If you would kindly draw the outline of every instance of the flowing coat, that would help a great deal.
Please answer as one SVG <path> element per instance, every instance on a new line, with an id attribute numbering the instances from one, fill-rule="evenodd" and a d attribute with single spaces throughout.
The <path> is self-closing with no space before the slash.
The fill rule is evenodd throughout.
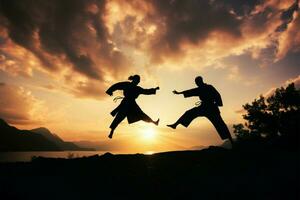
<path id="1" fill-rule="evenodd" d="M 138 105 L 135 100 L 137 99 L 140 94 L 149 95 L 156 94 L 156 89 L 154 88 L 148 89 L 140 88 L 142 87 L 136 85 L 131 82 L 125 81 L 127 82 L 120 82 L 113 85 L 105 92 L 109 94 L 117 90 L 122 90 L 123 92 L 124 97 L 121 102 L 111 113 L 112 116 L 121 115 L 126 116 L 129 124 L 136 122 L 140 120 L 144 120 L 149 118 L 141 109 Z"/>

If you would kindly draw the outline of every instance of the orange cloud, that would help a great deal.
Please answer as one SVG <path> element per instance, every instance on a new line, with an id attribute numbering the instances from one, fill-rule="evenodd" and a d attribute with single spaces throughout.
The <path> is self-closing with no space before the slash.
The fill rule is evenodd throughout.
<path id="1" fill-rule="evenodd" d="M 300 17 L 299 12 L 293 13 L 294 19 L 291 23 L 287 25 L 287 30 L 280 35 L 278 41 L 278 51 L 276 55 L 276 59 L 279 60 L 283 58 L 289 51 L 300 51 Z"/>
<path id="2" fill-rule="evenodd" d="M 241 2 L 234 4 L 230 2 L 214 1 L 173 0 L 127 1 L 68 0 L 64 1 L 55 0 L 44 3 L 34 2 L 27 0 L 21 1 L 13 0 L 8 3 L 2 3 L 0 14 L 0 70 L 16 75 L 32 76 L 34 69 L 45 72 L 62 85 L 57 89 L 73 94 L 77 97 L 102 98 L 107 82 L 120 78 L 127 77 L 128 73 L 137 69 L 155 66 L 170 66 L 179 68 L 194 67 L 198 69 L 208 66 L 221 65 L 221 59 L 228 56 L 251 52 L 254 58 L 259 60 L 266 65 L 282 58 L 291 50 L 297 50 L 299 45 L 299 26 L 298 1 L 287 0 L 283 1 L 275 0 L 269 1 Z M 239 69 L 234 69 L 233 73 L 237 74 Z M 270 49 L 270 53 L 265 54 Z"/>
<path id="3" fill-rule="evenodd" d="M 152 0 L 147 2 L 141 1 L 111 1 L 109 4 L 109 12 L 106 18 L 110 32 L 115 40 L 117 46 L 131 48 L 143 55 L 145 63 L 156 64 L 162 65 L 166 63 L 172 66 L 179 65 L 179 68 L 197 64 L 197 69 L 200 66 L 206 66 L 219 64 L 220 59 L 232 55 L 238 55 L 250 51 L 255 59 L 261 60 L 262 65 L 267 65 L 276 61 L 276 52 L 282 48 L 277 44 L 282 42 L 281 35 L 286 34 L 286 30 L 277 31 L 289 23 L 293 24 L 295 20 L 288 16 L 297 12 L 297 2 L 291 0 L 281 1 L 276 0 L 255 2 L 251 3 L 241 2 L 236 5 L 219 1 L 209 1 L 205 2 L 193 1 L 180 1 L 176 0 L 168 1 L 162 1 Z M 123 9 L 129 12 L 122 12 Z M 246 6 L 244 4 L 254 4 Z"/>
<path id="4" fill-rule="evenodd" d="M 43 122 L 45 114 L 47 113 L 47 109 L 43 106 L 43 102 L 37 99 L 32 95 L 30 91 L 26 90 L 23 88 L 12 85 L 8 85 L 4 83 L 0 83 L 0 92 L 1 96 L 0 103 L 0 118 L 4 119 L 8 122 L 15 125 L 39 124 Z"/>
<path id="5" fill-rule="evenodd" d="M 105 1 L 95 1 L 91 0 L 87 1 L 78 0 L 72 1 L 52 1 L 44 4 L 25 0 L 24 2 L 14 1 L 7 3 L 3 2 L 1 8 L 1 19 L 3 19 L 1 26 L 5 28 L 12 43 L 25 49 L 36 57 L 40 61 L 41 67 L 48 71 L 56 71 L 62 68 L 67 67 L 91 79 L 102 80 L 106 73 L 118 71 L 121 68 L 126 68 L 130 63 L 121 51 L 116 51 L 114 45 L 110 40 L 103 17 L 105 10 Z M 26 60 L 18 57 L 15 59 Z M 65 8 L 68 8 L 68 12 L 65 12 Z M 8 45 L 6 40 L 4 46 Z"/>

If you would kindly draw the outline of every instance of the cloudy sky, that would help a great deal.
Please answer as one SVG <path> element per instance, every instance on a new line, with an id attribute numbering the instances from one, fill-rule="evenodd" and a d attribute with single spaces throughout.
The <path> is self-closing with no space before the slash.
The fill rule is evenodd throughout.
<path id="1" fill-rule="evenodd" d="M 183 90 L 195 87 L 194 78 L 199 75 L 203 76 L 204 81 L 215 86 L 222 96 L 224 105 L 221 109 L 222 115 L 228 126 L 241 121 L 241 107 L 261 94 L 265 94 L 274 88 L 285 85 L 290 82 L 300 82 L 300 21 L 298 0 L 255 0 L 251 1 L 229 0 L 211 0 L 207 1 L 195 0 L 66 0 L 0 0 L 0 118 L 19 128 L 27 129 L 43 126 L 48 128 L 66 140 L 75 141 L 85 140 L 101 142 L 106 145 L 119 147 L 120 151 L 138 152 L 189 149 L 197 146 L 218 144 L 222 142 L 208 120 L 204 118 L 196 119 L 188 129 L 181 127 L 174 131 L 167 128 L 166 124 L 174 122 L 186 110 L 193 107 L 197 98 L 186 99 L 172 94 L 172 89 Z M 113 102 L 112 97 L 106 95 L 105 90 L 113 83 L 126 80 L 131 74 L 141 74 L 141 87 L 147 88 L 160 86 L 161 90 L 154 96 L 139 96 L 138 102 L 142 109 L 154 119 L 160 118 L 162 123 L 157 127 L 141 122 L 130 125 L 125 121 L 117 128 L 114 140 L 108 140 L 107 136 L 112 118 L 108 113 L 119 104 Z"/>

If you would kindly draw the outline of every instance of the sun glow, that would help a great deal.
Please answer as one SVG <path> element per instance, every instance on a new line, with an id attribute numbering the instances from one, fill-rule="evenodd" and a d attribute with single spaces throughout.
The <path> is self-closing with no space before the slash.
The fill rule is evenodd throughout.
<path id="1" fill-rule="evenodd" d="M 156 135 L 156 130 L 155 132 L 154 128 L 150 127 L 148 127 L 144 129 L 143 132 L 143 138 L 147 140 L 152 140 L 154 139 Z"/>
<path id="2" fill-rule="evenodd" d="M 156 152 L 152 151 L 148 151 L 144 153 L 147 155 L 152 155 Z"/>

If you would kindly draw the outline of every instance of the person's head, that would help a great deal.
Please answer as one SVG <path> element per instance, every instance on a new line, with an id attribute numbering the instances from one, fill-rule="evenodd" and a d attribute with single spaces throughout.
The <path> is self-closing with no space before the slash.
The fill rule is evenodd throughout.
<path id="1" fill-rule="evenodd" d="M 201 76 L 197 76 L 195 79 L 195 82 L 197 86 L 200 86 L 204 84 L 203 79 Z"/>
<path id="2" fill-rule="evenodd" d="M 132 83 L 136 85 L 138 85 L 140 81 L 140 76 L 138 75 L 133 75 L 129 77 L 128 76 L 128 80 L 131 80 Z"/>

